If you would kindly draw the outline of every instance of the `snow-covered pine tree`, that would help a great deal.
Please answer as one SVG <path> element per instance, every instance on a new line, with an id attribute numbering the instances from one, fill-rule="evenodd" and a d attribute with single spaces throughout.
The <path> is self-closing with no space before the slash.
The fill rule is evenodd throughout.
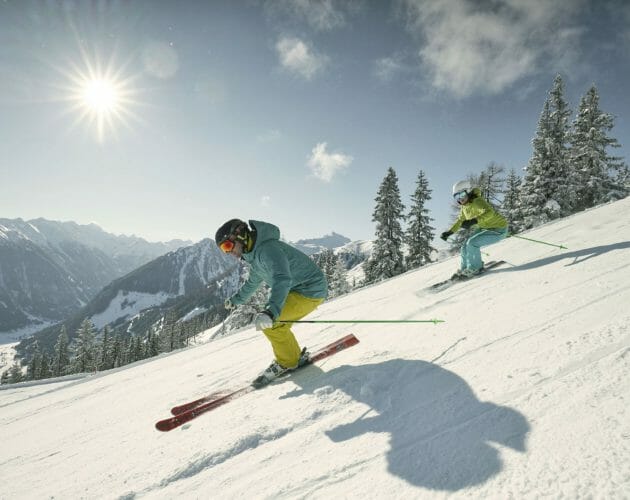
<path id="1" fill-rule="evenodd" d="M 110 357 L 111 353 L 111 344 L 112 342 L 110 330 L 108 326 L 105 326 L 103 330 L 97 359 L 97 369 L 100 371 L 109 369 L 113 367 L 112 361 Z"/>
<path id="2" fill-rule="evenodd" d="M 61 376 L 67 374 L 70 368 L 70 357 L 68 345 L 69 343 L 66 326 L 62 326 L 56 343 L 54 347 L 54 351 L 51 370 L 53 376 Z"/>
<path id="3" fill-rule="evenodd" d="M 162 352 L 170 352 L 179 347 L 178 330 L 176 323 L 178 321 L 174 310 L 168 309 L 163 319 L 160 335 L 160 344 Z"/>
<path id="4" fill-rule="evenodd" d="M 570 153 L 572 164 L 577 174 L 578 181 L 576 210 L 582 210 L 610 200 L 619 199 L 627 196 L 628 192 L 624 185 L 619 182 L 619 175 L 626 167 L 621 157 L 608 156 L 607 147 L 620 147 L 619 142 L 608 135 L 614 125 L 614 118 L 611 114 L 605 113 L 599 108 L 599 97 L 597 89 L 594 84 L 582 98 L 579 107 L 572 129 L 570 139 L 571 146 Z"/>
<path id="5" fill-rule="evenodd" d="M 15 361 L 11 368 L 9 370 L 9 378 L 8 376 L 9 383 L 16 383 L 20 382 L 24 380 L 24 376 L 22 371 L 22 367 L 19 361 Z"/>
<path id="6" fill-rule="evenodd" d="M 426 203 L 430 200 L 432 191 L 429 187 L 428 180 L 422 170 L 420 170 L 416 182 L 416 189 L 411 197 L 412 203 L 407 219 L 409 223 L 406 233 L 406 240 L 409 250 L 406 262 L 407 269 L 414 269 L 431 262 L 431 254 L 436 250 L 430 245 L 435 235 L 434 230 L 431 224 L 433 220 L 429 215 L 429 211 L 426 207 Z"/>
<path id="7" fill-rule="evenodd" d="M 523 224 L 523 217 L 520 204 L 520 190 L 521 180 L 513 168 L 508 175 L 502 203 L 501 206 L 501 211 L 507 219 L 511 232 L 516 233 L 522 230 Z"/>
<path id="8" fill-rule="evenodd" d="M 50 367 L 50 359 L 48 354 L 45 350 L 42 353 L 42 358 L 40 372 L 40 379 L 50 378 L 52 375 Z"/>
<path id="9" fill-rule="evenodd" d="M 398 178 L 393 168 L 389 167 L 386 175 L 377 193 L 376 204 L 372 221 L 376 223 L 374 249 L 371 258 L 365 263 L 365 283 L 370 283 L 393 277 L 404 272 L 404 267 L 402 247 L 404 234 L 400 223 L 404 218 L 404 206 L 401 200 L 398 184 Z"/>
<path id="10" fill-rule="evenodd" d="M 144 354 L 145 358 L 156 356 L 160 353 L 159 340 L 159 336 L 157 335 L 153 326 L 150 326 L 146 333 L 145 352 Z"/>
<path id="11" fill-rule="evenodd" d="M 125 365 L 124 352 L 124 343 L 120 332 L 116 332 L 113 338 L 111 345 L 111 351 L 110 358 L 112 361 L 112 366 L 115 368 Z"/>
<path id="12" fill-rule="evenodd" d="M 82 373 L 96 370 L 96 361 L 97 355 L 95 347 L 95 336 L 94 334 L 95 328 L 92 322 L 86 318 L 81 324 L 79 328 L 74 342 L 73 371 L 76 373 Z"/>
<path id="13" fill-rule="evenodd" d="M 41 373 L 42 353 L 39 344 L 37 340 L 35 340 L 32 346 L 33 352 L 30 362 L 27 366 L 27 379 L 32 380 L 41 379 Z"/>
<path id="14" fill-rule="evenodd" d="M 524 227 L 529 228 L 554 219 L 570 214 L 575 204 L 575 192 L 576 184 L 574 172 L 569 168 L 569 153 L 568 149 L 569 131 L 569 119 L 571 112 L 564 98 L 564 86 L 561 76 L 558 75 L 543 107 L 536 134 L 533 140 L 533 153 L 525 170 L 525 174 L 521 187 L 521 195 Z"/>
<path id="15" fill-rule="evenodd" d="M 143 359 L 143 349 L 142 340 L 139 335 L 135 334 L 131 336 L 128 348 L 128 353 L 127 357 L 128 363 L 132 363 L 139 360 Z"/>
<path id="16" fill-rule="evenodd" d="M 341 260 L 335 253 L 334 266 L 332 276 L 332 282 L 329 286 L 332 293 L 331 297 L 337 297 L 348 293 L 351 289 L 348 280 L 347 272 Z"/>
<path id="17" fill-rule="evenodd" d="M 327 249 L 313 256 L 312 258 L 325 275 L 328 285 L 328 298 L 333 298 L 349 292 L 350 288 L 347 278 L 347 272 L 338 256 L 332 249 Z"/>

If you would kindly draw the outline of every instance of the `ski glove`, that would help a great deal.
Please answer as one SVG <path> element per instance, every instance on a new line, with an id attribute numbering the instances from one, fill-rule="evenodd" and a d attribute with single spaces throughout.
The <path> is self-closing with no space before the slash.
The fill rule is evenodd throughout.
<path id="1" fill-rule="evenodd" d="M 445 241 L 453 234 L 451 231 L 444 231 L 440 236 L 441 239 Z"/>
<path id="2" fill-rule="evenodd" d="M 237 306 L 230 300 L 232 299 L 228 299 L 224 302 L 224 306 L 227 311 L 231 311 L 235 309 L 236 309 Z"/>
<path id="3" fill-rule="evenodd" d="M 260 331 L 272 328 L 273 324 L 273 316 L 271 312 L 266 310 L 257 314 L 254 321 L 255 322 L 256 330 Z"/>
<path id="4" fill-rule="evenodd" d="M 461 224 L 464 229 L 467 229 L 474 225 L 478 222 L 476 218 L 474 218 L 472 219 L 463 221 L 462 224 Z"/>

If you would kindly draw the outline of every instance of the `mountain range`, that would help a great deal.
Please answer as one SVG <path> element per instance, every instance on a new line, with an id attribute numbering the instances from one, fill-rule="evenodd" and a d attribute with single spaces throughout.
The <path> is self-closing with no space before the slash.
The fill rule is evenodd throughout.
<path id="1" fill-rule="evenodd" d="M 74 222 L 58 222 L 40 218 L 26 221 L 21 219 L 0 219 L 0 334 L 10 332 L 14 337 L 25 336 L 49 324 L 60 321 L 75 313 L 88 303 L 109 283 L 168 252 L 190 245 L 189 241 L 175 240 L 163 243 L 153 243 L 134 236 L 118 236 L 105 232 L 95 224 L 81 225 Z"/>
<path id="2" fill-rule="evenodd" d="M 185 320 L 196 314 L 207 313 L 221 315 L 223 301 L 237 290 L 241 271 L 239 263 L 219 250 L 211 239 L 205 239 L 195 244 L 178 240 L 170 243 L 152 244 L 140 238 L 109 235 L 95 225 L 83 226 L 70 222 L 56 222 L 40 219 L 29 221 L 1 219 L 0 227 L 0 298 L 2 309 L 0 332 L 13 328 L 22 328 L 23 338 L 17 349 L 19 354 L 26 357 L 35 339 L 40 346 L 51 352 L 63 324 L 71 341 L 82 321 L 87 318 L 100 330 L 106 325 L 116 331 L 143 334 L 172 311 L 176 320 Z M 289 243 L 310 253 L 333 248 L 347 269 L 357 266 L 371 254 L 371 242 L 352 242 L 347 238 L 334 232 L 323 237 Z"/>

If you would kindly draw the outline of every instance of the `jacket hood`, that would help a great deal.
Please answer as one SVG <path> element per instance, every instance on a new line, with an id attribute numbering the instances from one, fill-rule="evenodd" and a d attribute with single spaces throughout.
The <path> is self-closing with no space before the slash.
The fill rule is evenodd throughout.
<path id="1" fill-rule="evenodd" d="M 278 227 L 270 223 L 259 221 L 253 220 L 249 220 L 250 227 L 256 230 L 256 240 L 254 245 L 254 249 L 261 243 L 270 240 L 280 240 L 280 231 Z"/>

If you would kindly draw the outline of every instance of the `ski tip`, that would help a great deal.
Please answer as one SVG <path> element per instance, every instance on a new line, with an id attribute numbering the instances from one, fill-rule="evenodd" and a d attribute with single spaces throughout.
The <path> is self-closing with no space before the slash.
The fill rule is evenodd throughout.
<path id="1" fill-rule="evenodd" d="M 167 419 L 159 421 L 155 424 L 156 431 L 157 430 L 161 432 L 166 432 L 171 430 L 177 426 L 172 424 L 173 423 L 171 419 Z"/>

